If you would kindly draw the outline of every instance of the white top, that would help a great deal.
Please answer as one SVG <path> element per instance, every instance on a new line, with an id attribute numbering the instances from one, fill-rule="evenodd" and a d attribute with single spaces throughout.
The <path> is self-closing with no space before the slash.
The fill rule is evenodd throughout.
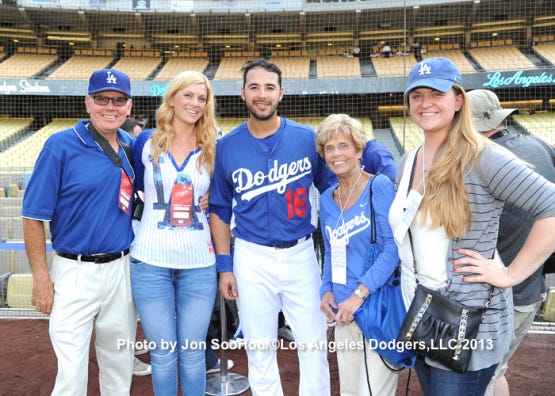
<path id="1" fill-rule="evenodd" d="M 422 213 L 418 211 L 410 226 L 416 262 L 416 271 L 418 275 L 418 282 L 424 286 L 434 290 L 446 288 L 448 277 L 444 259 L 448 257 L 450 240 L 447 235 L 443 226 L 432 228 L 430 219 L 424 219 Z M 416 282 L 412 251 L 409 238 L 406 234 L 402 241 L 397 241 L 401 263 L 401 282 L 403 298 L 407 309 L 413 299 L 416 288 Z M 391 206 L 389 214 L 389 219 L 391 227 L 394 231 L 401 226 L 403 214 L 409 205 L 407 194 L 415 152 L 408 154 L 402 178 L 399 183 L 399 187 Z"/>
<path id="2" fill-rule="evenodd" d="M 136 230 L 136 236 L 132 246 L 132 257 L 149 264 L 168 268 L 185 269 L 205 267 L 215 264 L 215 255 L 206 214 L 200 210 L 198 206 L 200 198 L 207 193 L 210 183 L 210 175 L 205 167 L 198 169 L 197 164 L 197 159 L 200 154 L 199 149 L 191 153 L 179 170 L 172 157 L 165 153 L 160 156 L 159 167 L 155 167 L 151 157 L 151 140 L 149 139 L 143 147 L 141 159 L 144 166 L 144 187 L 145 203 L 143 215 L 139 225 Z M 175 184 L 193 185 L 193 207 L 191 224 L 186 226 L 171 226 L 170 221 L 170 203 L 171 191 Z"/>

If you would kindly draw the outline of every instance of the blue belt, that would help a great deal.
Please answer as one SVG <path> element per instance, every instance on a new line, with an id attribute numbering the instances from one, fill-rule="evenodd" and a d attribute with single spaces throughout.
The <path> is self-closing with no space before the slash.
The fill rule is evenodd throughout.
<path id="1" fill-rule="evenodd" d="M 296 240 L 272 243 L 265 244 L 267 243 L 262 243 L 262 245 L 272 247 L 278 249 L 285 249 L 293 247 L 300 243 L 301 243 L 310 239 L 311 238 L 311 234 L 306 235 L 306 236 Z"/>

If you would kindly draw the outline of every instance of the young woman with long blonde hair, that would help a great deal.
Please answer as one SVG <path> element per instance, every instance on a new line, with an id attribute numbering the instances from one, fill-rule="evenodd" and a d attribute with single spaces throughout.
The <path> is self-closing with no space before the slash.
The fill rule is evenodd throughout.
<path id="1" fill-rule="evenodd" d="M 136 232 L 136 236 L 132 247 L 131 276 L 133 295 L 145 334 L 149 342 L 152 368 L 152 381 L 155 394 L 171 395 L 177 394 L 179 377 L 183 394 L 204 395 L 206 386 L 205 341 L 215 299 L 217 283 L 214 251 L 206 215 L 199 205 L 200 200 L 208 191 L 214 164 L 215 143 L 217 135 L 213 93 L 208 80 L 202 73 L 187 71 L 179 74 L 171 82 L 156 115 L 157 129 L 141 132 L 133 148 L 137 189 L 144 191 L 144 211 Z"/>

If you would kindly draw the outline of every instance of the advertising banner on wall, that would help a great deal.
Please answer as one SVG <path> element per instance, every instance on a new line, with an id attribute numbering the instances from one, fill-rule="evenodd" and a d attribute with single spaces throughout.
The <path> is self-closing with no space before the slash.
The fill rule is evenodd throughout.
<path id="1" fill-rule="evenodd" d="M 106 0 L 89 0 L 89 4 L 91 7 L 95 7 L 103 9 L 106 7 Z"/>
<path id="2" fill-rule="evenodd" d="M 132 6 L 133 10 L 137 11 L 146 10 L 150 10 L 150 0 L 133 0 L 132 2 Z"/>
<path id="3" fill-rule="evenodd" d="M 171 2 L 171 6 L 173 11 L 184 12 L 188 12 L 193 11 L 193 1 L 191 0 L 172 0 Z"/>

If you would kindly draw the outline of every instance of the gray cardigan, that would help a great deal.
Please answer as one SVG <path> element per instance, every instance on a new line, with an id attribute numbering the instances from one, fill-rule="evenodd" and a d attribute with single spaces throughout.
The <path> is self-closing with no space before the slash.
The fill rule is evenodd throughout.
<path id="1" fill-rule="evenodd" d="M 526 211 L 535 219 L 555 216 L 555 186 L 533 171 L 507 150 L 493 143 L 485 149 L 478 163 L 471 169 L 467 169 L 463 176 L 463 180 L 468 192 L 471 217 L 469 228 L 463 237 L 451 240 L 446 265 L 448 282 L 445 288 L 439 290 L 451 298 L 472 307 L 485 307 L 491 295 L 491 300 L 479 330 L 477 340 L 483 340 L 483 348 L 474 349 L 469 367 L 473 371 L 485 368 L 500 362 L 506 352 L 513 337 L 512 311 L 513 307 L 511 289 L 493 288 L 487 283 L 462 283 L 463 274 L 452 272 L 452 261 L 462 256 L 455 251 L 460 248 L 471 249 L 486 257 L 493 257 L 497 241 L 500 214 L 506 201 Z M 406 153 L 400 160 L 398 181 L 411 174 L 403 175 Z M 407 249 L 407 237 L 400 249 Z M 398 191 L 399 194 L 407 194 L 407 191 Z M 442 367 L 434 362 L 428 362 L 435 366 Z"/>
<path id="2" fill-rule="evenodd" d="M 534 170 L 552 183 L 555 183 L 555 147 L 532 135 L 525 135 L 505 132 L 504 134 L 498 133 L 489 138 L 496 143 L 508 149 L 518 157 L 532 165 Z M 511 263 L 520 250 L 532 226 L 533 220 L 527 213 L 506 203 L 501 214 L 497 247 L 503 262 L 507 265 Z M 541 293 L 545 292 L 546 288 L 542 271 L 543 267 L 540 267 L 535 273 L 518 285 L 512 286 L 514 306 L 524 306 L 535 303 L 541 300 Z"/>

